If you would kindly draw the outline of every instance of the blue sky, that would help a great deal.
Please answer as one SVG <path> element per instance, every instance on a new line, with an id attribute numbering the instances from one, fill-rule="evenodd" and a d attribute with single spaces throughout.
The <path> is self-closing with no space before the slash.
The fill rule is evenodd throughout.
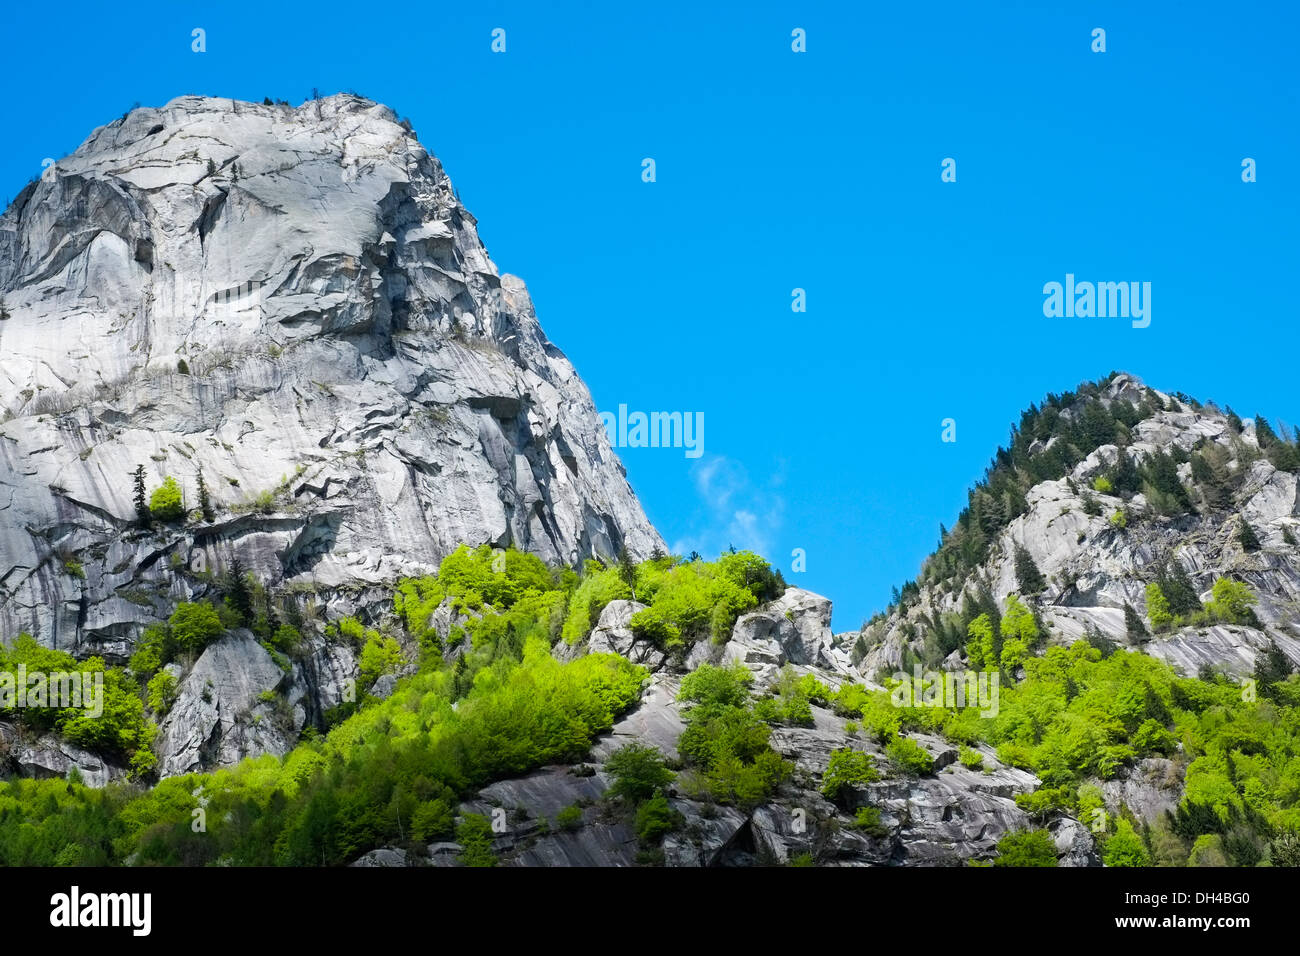
<path id="1" fill-rule="evenodd" d="M 451 175 L 498 267 L 527 281 L 546 331 L 577 365 L 601 409 L 704 412 L 705 454 L 689 460 L 680 449 L 624 449 L 630 481 L 670 545 L 711 554 L 731 544 L 763 550 L 793 582 L 833 598 L 836 630 L 851 629 L 887 602 L 890 588 L 913 575 L 1026 404 L 1121 368 L 1155 385 L 1296 423 L 1298 200 L 1296 4 L 1011 3 L 897 4 L 754 2 L 707 10 L 702 4 L 484 3 L 396 8 L 317 4 L 186 3 L 8 8 L 2 17 L 6 64 L 0 199 L 136 102 L 155 106 L 189 92 L 257 100 L 356 90 L 405 114 Z M 1123 319 L 1044 318 L 1042 286 L 1069 273 L 1083 280 L 1152 282 L 1152 324 L 1139 330 Z M 1242 158 L 1257 160 L 1258 182 L 1241 182 Z M 192 28 L 207 30 L 207 53 L 191 52 Z M 957 442 L 941 443 L 941 420 L 956 419 Z M 957 182 L 940 182 L 940 162 L 956 159 Z M 506 29 L 506 53 L 491 53 L 491 30 Z M 791 312 L 792 289 L 806 289 L 807 313 Z M 807 53 L 791 52 L 793 28 L 807 31 Z M 643 158 L 656 159 L 657 182 L 641 181 Z M 1106 53 L 1090 51 L 1095 27 L 1106 29 Z M 807 551 L 807 571 L 790 570 L 793 548 Z"/>

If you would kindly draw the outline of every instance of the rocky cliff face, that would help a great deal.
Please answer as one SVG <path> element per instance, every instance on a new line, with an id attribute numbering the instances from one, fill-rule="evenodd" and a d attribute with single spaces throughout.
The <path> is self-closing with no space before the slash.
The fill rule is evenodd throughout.
<path id="1" fill-rule="evenodd" d="M 331 602 L 346 590 L 428 570 L 461 542 L 511 543 L 556 563 L 627 550 L 640 558 L 662 544 L 629 486 L 581 379 L 540 328 L 523 282 L 497 271 L 438 162 L 388 108 L 343 94 L 291 108 L 185 96 L 159 109 L 137 109 L 103 128 L 26 188 L 0 219 L 0 636 L 29 632 L 50 647 L 122 660 L 143 624 L 165 616 L 176 601 L 203 594 L 210 574 L 223 572 L 235 557 L 271 586 L 310 588 Z M 201 468 L 216 514 L 135 529 L 131 472 L 140 463 L 152 490 L 170 475 L 184 487 L 186 508 L 197 508 L 196 482 Z M 271 678 L 262 661 L 250 669 Z"/>

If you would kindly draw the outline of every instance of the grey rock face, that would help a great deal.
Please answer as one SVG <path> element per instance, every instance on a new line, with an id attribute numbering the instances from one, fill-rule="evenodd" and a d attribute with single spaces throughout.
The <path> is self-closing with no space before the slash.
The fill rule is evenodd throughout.
<path id="1" fill-rule="evenodd" d="M 1174 810 L 1182 796 L 1185 766 L 1168 758 L 1150 757 L 1141 760 L 1112 779 L 1091 781 L 1101 789 L 1108 809 L 1114 814 L 1120 813 L 1125 807 L 1143 821 L 1153 823 L 1167 811 Z"/>
<path id="2" fill-rule="evenodd" d="M 1077 820 L 1070 818 L 1060 818 L 1050 823 L 1047 828 L 1053 839 L 1058 855 L 1058 865 L 1065 867 L 1101 866 L 1101 862 L 1095 839 L 1087 827 Z"/>
<path id="3" fill-rule="evenodd" d="M 289 679 L 264 648 L 246 631 L 236 631 L 206 648 L 178 688 L 177 699 L 161 724 L 158 744 L 160 776 L 179 775 L 219 766 L 230 766 L 247 756 L 270 752 L 280 757 L 289 751 L 303 722 L 301 713 L 293 715 L 288 722 L 276 720 L 273 706 L 261 699 L 264 692 L 273 692 Z"/>
<path id="4" fill-rule="evenodd" d="M 0 324 L 5 369 L 0 394 L 0 637 L 29 631 L 47 646 L 123 659 L 141 627 L 204 587 L 193 571 L 224 571 L 235 554 L 269 584 L 310 583 L 323 590 L 428 570 L 459 543 L 515 544 L 555 563 L 616 554 L 621 545 L 640 558 L 662 544 L 631 490 L 581 379 L 540 328 L 523 282 L 496 270 L 440 164 L 386 108 L 352 96 L 335 96 L 292 109 L 186 96 L 157 109 L 138 109 L 101 129 L 25 190 L 0 219 L 0 285 L 10 317 Z M 203 471 L 217 516 L 132 533 L 131 470 L 143 463 L 151 489 L 173 475 L 195 509 L 197 472 Z"/>
<path id="5" fill-rule="evenodd" d="M 126 777 L 126 768 L 99 755 L 71 745 L 54 734 L 44 735 L 32 740 L 26 740 L 12 724 L 0 723 L 0 746 L 6 753 L 6 761 L 10 770 L 20 777 L 40 779 L 45 778 L 66 778 L 75 768 L 87 786 L 101 787 Z"/>
<path id="6" fill-rule="evenodd" d="M 593 653 L 617 653 L 652 670 L 658 670 L 665 662 L 665 654 L 654 646 L 652 642 L 637 639 L 631 629 L 629 623 L 632 616 L 647 607 L 639 602 L 624 600 L 616 600 L 610 602 L 603 610 L 588 640 L 588 652 Z"/>
<path id="7" fill-rule="evenodd" d="M 776 670 L 787 663 L 816 668 L 846 676 L 852 673 L 846 657 L 833 646 L 830 624 L 831 602 L 826 598 L 798 588 L 787 588 L 783 596 L 765 606 L 738 619 L 724 653 L 727 659 L 744 663 L 763 681 L 770 680 Z"/>

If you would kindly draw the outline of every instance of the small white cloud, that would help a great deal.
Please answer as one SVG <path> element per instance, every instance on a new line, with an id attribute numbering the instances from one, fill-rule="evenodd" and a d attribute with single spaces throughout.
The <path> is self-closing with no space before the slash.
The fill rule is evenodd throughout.
<path id="1" fill-rule="evenodd" d="M 723 456 L 708 456 L 693 468 L 693 479 L 702 504 L 691 520 L 692 530 L 676 540 L 671 548 L 674 553 L 684 555 L 696 551 L 709 559 L 733 546 L 738 550 L 752 550 L 770 559 L 783 521 L 785 501 L 777 491 L 784 478 L 779 470 L 760 486 L 752 482 L 744 466 Z"/>

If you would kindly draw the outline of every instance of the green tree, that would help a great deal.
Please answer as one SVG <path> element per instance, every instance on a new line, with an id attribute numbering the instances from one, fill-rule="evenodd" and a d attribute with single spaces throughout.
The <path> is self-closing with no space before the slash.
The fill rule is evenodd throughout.
<path id="1" fill-rule="evenodd" d="M 177 695 L 177 680 L 171 673 L 165 670 L 159 670 L 150 680 L 147 687 L 148 706 L 159 715 L 163 715 L 169 710 Z"/>
<path id="2" fill-rule="evenodd" d="M 1158 582 L 1151 582 L 1146 587 L 1146 598 L 1148 615 L 1153 631 L 1160 632 L 1172 624 L 1173 618 L 1168 602 Z"/>
<path id="3" fill-rule="evenodd" d="M 1046 583 L 1044 578 L 1029 552 L 1021 544 L 1016 544 L 1014 555 L 1015 572 L 1020 592 L 1026 595 L 1034 595 L 1040 593 L 1044 588 Z"/>
<path id="4" fill-rule="evenodd" d="M 988 613 L 982 613 L 968 623 L 967 632 L 969 638 L 966 647 L 969 662 L 974 667 L 996 666 L 999 661 L 1000 649 L 997 645 L 997 635 L 992 621 Z"/>
<path id="5" fill-rule="evenodd" d="M 232 557 L 225 584 L 226 594 L 225 602 L 238 616 L 241 624 L 247 626 L 253 624 L 253 607 L 252 596 L 245 569 L 238 555 Z"/>
<path id="6" fill-rule="evenodd" d="M 613 780 L 608 792 L 612 796 L 626 799 L 634 803 L 647 799 L 674 779 L 674 774 L 666 768 L 662 754 L 657 748 L 630 742 L 612 753 L 605 764 L 605 771 L 611 775 Z"/>
<path id="7" fill-rule="evenodd" d="M 215 519 L 215 514 L 211 504 L 209 492 L 206 485 L 202 468 L 199 468 L 197 475 L 197 491 L 200 509 L 203 516 L 203 520 L 208 523 L 212 523 Z"/>
<path id="8" fill-rule="evenodd" d="M 1144 643 L 1149 637 L 1149 633 L 1141 618 L 1129 603 L 1125 601 L 1124 608 L 1125 624 L 1129 641 L 1135 644 Z"/>
<path id="9" fill-rule="evenodd" d="M 1286 679 L 1294 669 L 1290 660 L 1274 641 L 1270 641 L 1269 645 L 1264 651 L 1257 655 L 1254 670 L 1254 676 L 1259 693 L 1263 696 L 1271 698 L 1275 696 L 1273 685 Z"/>
<path id="10" fill-rule="evenodd" d="M 147 496 L 145 482 L 145 473 L 143 465 L 138 465 L 132 474 L 133 482 L 133 499 L 138 523 L 141 528 L 149 528 L 152 523 L 152 514 Z"/>
<path id="11" fill-rule="evenodd" d="M 1027 646 L 1032 647 L 1036 645 L 1040 634 L 1037 623 L 1030 609 L 1024 605 L 1016 594 L 1009 594 L 1007 600 L 1007 606 L 1000 623 L 1000 629 L 1004 639 L 1014 637 L 1024 641 Z"/>
<path id="12" fill-rule="evenodd" d="M 459 858 L 464 865 L 472 867 L 492 867 L 497 865 L 498 860 L 493 850 L 493 842 L 494 838 L 491 823 L 485 815 L 466 812 L 456 830 L 456 840 L 463 848 Z"/>
<path id="13" fill-rule="evenodd" d="M 1255 596 L 1245 584 L 1220 576 L 1212 587 L 1212 597 L 1207 608 L 1213 616 L 1228 623 L 1257 625 L 1258 621 L 1252 609 L 1257 600 Z"/>
<path id="14" fill-rule="evenodd" d="M 1142 839 L 1135 831 L 1131 823 L 1126 818 L 1120 818 L 1117 823 L 1115 833 L 1106 841 L 1103 853 L 1104 864 L 1113 867 L 1144 867 L 1150 865 L 1150 858 Z"/>
<path id="15" fill-rule="evenodd" d="M 370 688 L 380 676 L 396 671 L 403 663 L 400 646 L 394 638 L 383 636 L 374 631 L 369 631 L 359 659 L 359 677 L 360 686 Z"/>
<path id="16" fill-rule="evenodd" d="M 177 646 L 184 650 L 196 652 L 202 650 L 209 643 L 221 635 L 223 629 L 219 615 L 211 605 L 205 602 L 180 602 L 168 620 L 171 637 Z"/>
<path id="17" fill-rule="evenodd" d="M 865 753 L 847 748 L 835 750 L 831 753 L 827 769 L 823 776 L 821 791 L 828 799 L 837 802 L 852 789 L 859 789 L 867 784 L 879 780 L 879 774 L 871 757 Z"/>
<path id="18" fill-rule="evenodd" d="M 1293 868 L 1300 867 L 1300 830 L 1290 828 L 1284 830 L 1274 837 L 1270 844 L 1269 859 L 1273 866 Z"/>
<path id="19" fill-rule="evenodd" d="M 172 476 L 167 476 L 161 485 L 152 493 L 149 503 L 149 510 L 154 518 L 163 522 L 176 521 L 185 515 L 182 492 L 178 482 Z"/>
<path id="20" fill-rule="evenodd" d="M 1248 521 L 1243 517 L 1240 522 L 1238 534 L 1238 540 L 1244 552 L 1254 552 L 1260 550 L 1261 544 L 1259 540 Z"/>
<path id="21" fill-rule="evenodd" d="M 926 776 L 934 771 L 934 761 L 930 754 L 911 738 L 898 736 L 891 741 L 886 748 L 886 754 L 893 764 L 910 776 Z"/>

